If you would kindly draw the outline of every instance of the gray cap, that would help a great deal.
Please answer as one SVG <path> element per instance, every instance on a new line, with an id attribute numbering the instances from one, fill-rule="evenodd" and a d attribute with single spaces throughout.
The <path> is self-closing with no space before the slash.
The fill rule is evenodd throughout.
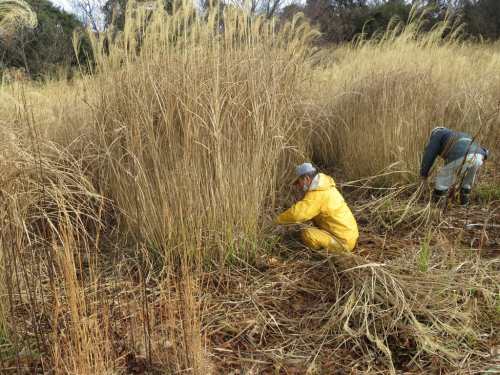
<path id="1" fill-rule="evenodd" d="M 300 176 L 309 172 L 316 171 L 315 167 L 310 163 L 303 163 L 295 169 L 295 177 L 291 184 L 292 185 L 298 184 L 297 183 Z"/>

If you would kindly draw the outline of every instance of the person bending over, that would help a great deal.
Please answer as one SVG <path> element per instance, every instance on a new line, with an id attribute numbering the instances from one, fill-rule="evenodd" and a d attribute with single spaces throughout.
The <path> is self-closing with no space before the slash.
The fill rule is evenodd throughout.
<path id="1" fill-rule="evenodd" d="M 304 163 L 296 168 L 295 175 L 292 185 L 297 185 L 305 194 L 304 198 L 284 212 L 276 217 L 278 224 L 283 225 L 301 223 L 312 219 L 318 228 L 305 228 L 301 230 L 301 238 L 304 244 L 310 248 L 316 250 L 323 249 L 341 251 L 347 250 L 352 251 L 359 236 L 356 220 L 344 199 L 337 189 L 334 180 L 329 176 L 318 172 L 311 163 Z"/>
<path id="2" fill-rule="evenodd" d="M 445 160 L 445 165 L 435 178 L 434 202 L 440 206 L 445 206 L 447 191 L 455 182 L 458 176 L 460 179 L 460 196 L 459 203 L 463 205 L 468 203 L 473 183 L 478 169 L 488 157 L 489 151 L 472 141 L 472 137 L 465 133 L 441 127 L 436 127 L 431 131 L 429 143 L 427 144 L 422 161 L 420 173 L 422 179 L 426 181 L 430 170 L 435 160 L 439 156 Z M 456 171 L 462 165 L 460 172 Z"/>

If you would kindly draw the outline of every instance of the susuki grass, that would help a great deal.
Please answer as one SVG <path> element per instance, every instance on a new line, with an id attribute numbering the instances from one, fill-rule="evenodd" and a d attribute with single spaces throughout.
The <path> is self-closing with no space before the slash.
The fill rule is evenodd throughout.
<path id="1" fill-rule="evenodd" d="M 227 7 L 222 15 L 207 11 L 206 20 L 192 17 L 194 10 L 186 6 L 176 10 L 172 18 L 161 11 L 155 12 L 143 33 L 138 53 L 134 30 L 143 27 L 141 13 L 130 19 L 129 27 L 106 45 L 94 40 L 100 78 L 88 89 L 94 99 L 89 103 L 94 113 L 95 143 L 99 152 L 99 181 L 105 182 L 101 189 L 126 213 L 125 219 L 134 236 L 156 250 L 160 258 L 169 257 L 178 244 L 183 243 L 186 251 L 203 252 L 218 259 L 224 258 L 225 250 L 233 245 L 227 242 L 259 229 L 256 221 L 269 193 L 276 190 L 277 176 L 284 173 L 292 160 L 304 155 L 304 148 L 294 140 L 300 138 L 302 113 L 300 103 L 304 65 L 310 41 L 316 33 L 304 23 L 280 27 L 262 18 L 251 19 L 239 9 Z M 224 20 L 223 32 L 213 26 Z"/>
<path id="2" fill-rule="evenodd" d="M 284 371 L 288 366 L 327 373 L 332 363 L 350 370 L 355 362 L 359 373 L 394 372 L 399 368 L 425 367 L 424 361 L 453 371 L 464 367 L 464 358 L 488 369 L 488 351 L 498 327 L 498 258 L 487 261 L 477 256 L 491 235 L 468 241 L 449 237 L 455 218 L 430 206 L 429 187 L 417 181 L 418 165 L 431 128 L 441 125 L 466 131 L 491 150 L 498 142 L 499 53 L 491 46 L 458 41 L 458 27 L 449 32 L 453 17 L 428 34 L 418 34 L 418 16 L 414 24 L 333 51 L 334 60 L 319 60 L 312 42 L 317 32 L 299 17 L 287 24 L 248 15 L 245 11 L 228 5 L 222 12 L 209 10 L 201 18 L 187 3 L 167 15 L 161 6 L 143 8 L 131 5 L 124 30 L 92 38 L 95 64 L 82 70 L 94 73 L 69 82 L 51 82 L 39 87 L 19 77 L 1 87 L 0 122 L 1 221 L 0 362 L 5 372 L 27 368 L 44 373 L 112 374 L 137 372 L 214 374 L 228 372 L 236 365 L 244 371 Z M 344 193 L 361 225 L 359 252 L 351 256 L 319 257 L 302 249 L 285 233 L 281 241 L 268 229 L 272 213 L 297 199 L 287 185 L 297 163 L 312 159 L 321 170 L 344 176 Z M 398 251 L 384 256 L 387 237 L 399 230 Z M 467 222 L 487 222 L 483 214 L 466 212 Z M 488 210 L 487 223 L 497 222 L 495 207 Z M 491 153 L 491 173 L 496 173 L 496 156 Z M 366 254 L 368 240 L 377 244 Z"/>
<path id="3" fill-rule="evenodd" d="M 428 140 L 431 128 L 441 126 L 461 130 L 473 135 L 480 144 L 492 148 L 498 141 L 498 104 L 496 99 L 500 94 L 499 78 L 497 68 L 500 56 L 497 49 L 469 42 L 458 42 L 459 30 L 450 32 L 449 27 L 457 20 L 451 16 L 443 25 L 425 34 L 418 33 L 419 25 L 407 27 L 394 35 L 389 29 L 385 37 L 359 41 L 340 49 L 339 60 L 325 68 L 316 70 L 317 78 L 314 92 L 316 136 L 310 146 L 318 159 L 338 166 L 347 172 L 351 178 L 364 178 L 376 175 L 389 165 L 396 162 L 403 162 L 410 171 L 418 171 L 422 150 Z"/>

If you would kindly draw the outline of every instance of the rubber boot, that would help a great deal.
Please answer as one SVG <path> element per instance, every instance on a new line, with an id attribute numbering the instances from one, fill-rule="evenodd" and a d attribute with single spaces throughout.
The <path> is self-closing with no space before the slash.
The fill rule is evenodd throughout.
<path id="1" fill-rule="evenodd" d="M 460 190 L 460 203 L 461 205 L 465 205 L 469 203 L 470 193 L 471 193 L 471 189 L 466 189 L 461 187 Z"/>
<path id="2" fill-rule="evenodd" d="M 435 189 L 433 194 L 434 196 L 434 203 L 436 203 L 436 207 L 437 206 L 441 208 L 445 207 L 446 203 L 446 198 L 447 190 L 441 190 Z"/>

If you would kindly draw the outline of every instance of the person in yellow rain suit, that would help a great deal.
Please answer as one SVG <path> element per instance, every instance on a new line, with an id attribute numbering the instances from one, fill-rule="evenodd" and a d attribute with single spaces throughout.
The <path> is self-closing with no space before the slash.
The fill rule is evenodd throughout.
<path id="1" fill-rule="evenodd" d="M 306 193 L 303 199 L 289 209 L 277 216 L 276 221 L 281 225 L 301 223 L 312 219 L 319 228 L 305 228 L 301 230 L 301 238 L 304 244 L 314 250 L 324 249 L 342 251 L 348 250 L 352 251 L 359 236 L 357 224 L 354 216 L 336 187 L 334 180 L 330 177 L 317 171 L 311 163 L 305 163 L 296 168 L 295 175 L 292 185 L 297 185 Z"/>

